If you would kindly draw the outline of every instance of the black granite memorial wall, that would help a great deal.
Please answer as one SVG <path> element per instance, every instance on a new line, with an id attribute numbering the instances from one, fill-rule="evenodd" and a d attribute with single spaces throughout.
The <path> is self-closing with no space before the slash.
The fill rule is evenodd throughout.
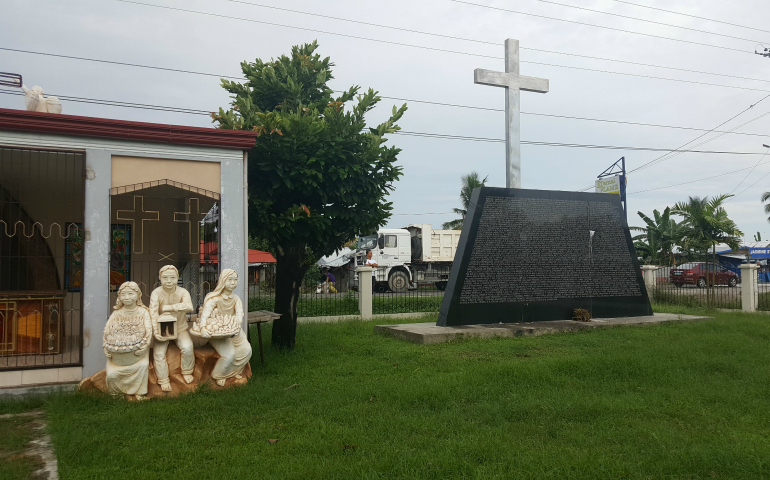
<path id="1" fill-rule="evenodd" d="M 652 311 L 620 200 L 618 195 L 589 193 L 493 188 L 485 187 L 474 190 L 437 322 L 441 326 L 525 322 L 572 319 L 574 308 L 589 309 L 593 318 L 621 317 L 651 315 Z"/>

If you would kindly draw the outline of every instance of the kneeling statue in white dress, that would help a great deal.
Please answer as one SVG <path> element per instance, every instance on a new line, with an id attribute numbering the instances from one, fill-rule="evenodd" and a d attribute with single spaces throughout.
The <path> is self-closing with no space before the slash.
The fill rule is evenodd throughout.
<path id="1" fill-rule="evenodd" d="M 114 311 L 109 318 L 104 330 L 103 341 L 104 352 L 107 357 L 106 374 L 106 387 L 112 393 L 120 393 L 136 396 L 139 400 L 148 393 L 149 359 L 149 350 L 153 333 L 149 310 L 142 302 L 140 289 L 135 282 L 125 282 L 120 286 Z"/>
<path id="2" fill-rule="evenodd" d="M 244 318 L 244 309 L 240 298 L 233 293 L 238 284 L 238 275 L 233 269 L 225 269 L 220 275 L 216 289 L 206 296 L 202 310 L 195 325 L 191 329 L 192 334 L 208 339 L 210 343 L 220 357 L 213 369 L 211 376 L 219 386 L 224 386 L 227 379 L 233 377 L 242 378 L 242 373 L 252 354 L 251 346 L 242 327 L 242 322 Z"/>

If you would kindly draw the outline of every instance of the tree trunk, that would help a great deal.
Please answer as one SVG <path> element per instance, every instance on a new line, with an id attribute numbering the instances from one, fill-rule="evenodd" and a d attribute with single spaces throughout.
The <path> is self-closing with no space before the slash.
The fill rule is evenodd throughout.
<path id="1" fill-rule="evenodd" d="M 309 266 L 302 266 L 304 248 L 298 247 L 283 248 L 283 255 L 278 250 L 276 261 L 275 296 L 275 313 L 281 314 L 281 318 L 275 321 L 272 330 L 272 345 L 280 348 L 293 349 L 295 344 L 297 321 L 297 308 L 302 280 Z"/>

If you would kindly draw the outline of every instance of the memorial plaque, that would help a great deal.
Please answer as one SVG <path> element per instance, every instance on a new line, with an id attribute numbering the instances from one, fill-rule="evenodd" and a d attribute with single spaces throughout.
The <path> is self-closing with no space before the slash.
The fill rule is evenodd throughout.
<path id="1" fill-rule="evenodd" d="M 623 317 L 651 315 L 652 311 L 620 200 L 617 195 L 588 193 L 493 188 L 485 187 L 474 190 L 437 322 L 439 326 L 524 322 L 571 319 L 575 308 L 589 309 L 593 318 Z"/>

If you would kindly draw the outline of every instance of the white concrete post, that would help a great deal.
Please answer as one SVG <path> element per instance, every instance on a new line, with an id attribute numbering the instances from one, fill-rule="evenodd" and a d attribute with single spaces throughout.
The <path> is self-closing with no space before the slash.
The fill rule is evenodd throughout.
<path id="1" fill-rule="evenodd" d="M 359 310 L 362 320 L 367 320 L 372 318 L 372 267 L 359 267 L 357 270 L 358 275 L 359 303 Z"/>
<path id="2" fill-rule="evenodd" d="M 109 198 L 111 185 L 111 154 L 108 150 L 87 149 L 85 158 L 86 162 L 86 171 L 84 233 L 85 240 L 83 270 L 83 286 L 81 295 L 83 295 L 83 377 L 91 376 L 104 368 L 106 361 L 102 345 L 103 331 L 111 311 L 109 297 L 111 229 L 110 219 L 111 215 Z"/>
<path id="3" fill-rule="evenodd" d="M 641 267 L 644 281 L 650 301 L 653 301 L 654 292 L 654 288 L 656 284 L 656 272 L 658 269 L 658 267 L 653 265 L 643 265 Z"/>
<path id="4" fill-rule="evenodd" d="M 758 305 L 758 277 L 757 273 L 758 267 L 754 264 L 740 264 L 741 280 L 741 290 L 742 310 L 746 312 L 756 312 Z"/>

